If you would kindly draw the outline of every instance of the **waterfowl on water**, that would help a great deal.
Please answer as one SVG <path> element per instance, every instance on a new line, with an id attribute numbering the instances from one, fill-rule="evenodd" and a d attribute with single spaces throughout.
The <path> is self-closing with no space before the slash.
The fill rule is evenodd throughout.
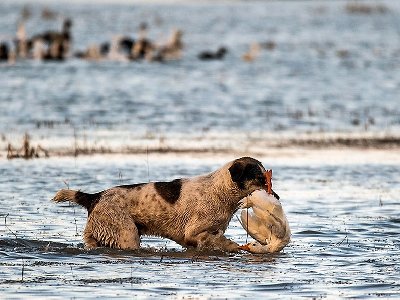
<path id="1" fill-rule="evenodd" d="M 15 63 L 16 58 L 16 54 L 15 50 L 11 45 L 11 44 L 6 41 L 0 41 L 0 62 L 6 62 L 7 64 L 11 64 Z"/>
<path id="2" fill-rule="evenodd" d="M 227 52 L 227 48 L 223 47 L 219 47 L 215 52 L 207 50 L 208 51 L 203 51 L 198 54 L 198 58 L 201 60 L 222 60 Z"/>
<path id="3" fill-rule="evenodd" d="M 152 61 L 157 61 L 176 60 L 181 58 L 182 54 L 183 44 L 182 39 L 183 33 L 180 29 L 176 29 L 172 31 L 172 32 L 167 42 L 157 47 L 152 47 L 146 57 L 147 60 Z"/>
<path id="4" fill-rule="evenodd" d="M 4 60 L 8 60 L 9 59 L 9 55 L 10 51 L 8 44 L 5 42 L 0 42 L 0 61 Z"/>
<path id="5" fill-rule="evenodd" d="M 261 48 L 259 44 L 258 43 L 254 43 L 250 45 L 249 49 L 246 53 L 242 55 L 242 59 L 247 62 L 251 62 L 255 60 L 260 54 L 260 50 Z"/>
<path id="6" fill-rule="evenodd" d="M 48 60 L 63 60 L 67 55 L 69 51 L 71 42 L 71 33 L 72 21 L 69 19 L 65 19 L 63 23 L 62 31 L 46 31 L 42 33 L 35 35 L 28 41 L 28 45 L 32 46 L 36 43 L 40 42 L 46 46 L 46 50 L 40 58 Z"/>

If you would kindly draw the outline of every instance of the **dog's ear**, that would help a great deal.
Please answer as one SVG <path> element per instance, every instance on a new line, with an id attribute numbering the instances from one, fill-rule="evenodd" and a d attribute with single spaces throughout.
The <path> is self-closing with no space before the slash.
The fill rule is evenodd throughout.
<path id="1" fill-rule="evenodd" d="M 245 169 L 245 164 L 244 164 L 240 162 L 236 161 L 229 167 L 229 171 L 233 182 L 235 182 L 241 189 L 242 187 L 242 181 Z"/>
<path id="2" fill-rule="evenodd" d="M 260 162 L 251 158 L 246 157 L 235 160 L 229 168 L 230 175 L 232 180 L 240 189 L 244 190 L 248 184 L 253 185 L 259 185 L 260 188 L 266 184 L 265 179 L 264 173 L 265 171 Z"/>

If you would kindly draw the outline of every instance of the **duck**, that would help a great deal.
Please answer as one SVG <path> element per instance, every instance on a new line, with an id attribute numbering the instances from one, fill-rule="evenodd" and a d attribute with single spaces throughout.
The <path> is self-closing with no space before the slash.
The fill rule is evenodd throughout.
<path id="1" fill-rule="evenodd" d="M 213 51 L 208 51 L 210 50 L 200 52 L 198 55 L 198 59 L 203 60 L 222 60 L 227 52 L 228 51 L 227 48 L 222 46 L 223 47 L 219 47 L 215 52 Z"/>
<path id="2" fill-rule="evenodd" d="M 148 25 L 146 22 L 142 22 L 139 27 L 139 31 L 138 32 L 137 37 L 134 41 L 132 38 L 132 44 L 130 47 L 130 51 L 128 56 L 130 60 L 139 60 L 147 58 L 152 56 L 155 48 L 155 44 L 147 37 L 148 35 Z"/>
<path id="3" fill-rule="evenodd" d="M 281 251 L 290 241 L 291 232 L 287 218 L 284 212 L 278 196 L 272 191 L 270 178 L 272 177 L 272 171 L 266 171 L 269 172 L 267 182 L 269 181 L 267 189 L 257 190 L 242 200 L 241 205 L 242 210 L 239 220 L 242 226 L 256 241 L 240 246 L 239 249 L 253 253 L 273 253 Z"/>
<path id="4" fill-rule="evenodd" d="M 183 31 L 178 29 L 174 29 L 171 34 L 167 42 L 161 46 L 150 48 L 145 58 L 149 61 L 156 61 L 160 62 L 180 59 L 182 55 L 182 50 L 184 47 L 183 40 L 182 42 Z"/>
<path id="5" fill-rule="evenodd" d="M 14 40 L 16 51 L 16 55 L 21 58 L 26 58 L 28 55 L 28 48 L 29 46 L 25 27 L 25 23 L 22 21 L 18 23 L 18 25 L 15 40 Z"/>
<path id="6" fill-rule="evenodd" d="M 3 61 L 7 61 L 9 59 L 9 55 L 10 51 L 8 44 L 5 42 L 0 41 L 0 61 L 5 60 Z"/>
<path id="7" fill-rule="evenodd" d="M 254 43 L 252 44 L 251 44 L 248 51 L 242 55 L 242 59 L 247 62 L 251 62 L 255 60 L 260 54 L 260 50 L 261 48 L 259 44 L 258 43 Z"/>
<path id="8" fill-rule="evenodd" d="M 279 251 L 271 251 L 271 249 L 269 245 L 263 245 L 256 241 L 253 241 L 244 245 L 239 246 L 239 249 L 255 254 L 264 254 L 277 252 Z"/>
<path id="9" fill-rule="evenodd" d="M 126 49 L 122 48 L 129 45 L 129 40 L 127 37 L 119 36 L 114 36 L 112 39 L 111 44 L 109 48 L 109 50 L 106 56 L 107 59 L 113 61 L 122 61 L 120 62 L 128 61 L 128 54 L 130 53 L 131 49 Z M 133 41 L 132 40 L 132 44 L 131 47 L 133 45 Z M 100 49 L 100 54 L 101 52 L 101 47 Z"/>
<path id="10" fill-rule="evenodd" d="M 35 42 L 39 42 L 45 45 L 47 49 L 42 58 L 48 60 L 64 60 L 69 52 L 70 46 L 72 40 L 71 35 L 71 31 L 72 23 L 71 19 L 68 18 L 64 20 L 62 30 L 61 32 L 55 31 L 46 31 L 40 34 L 35 35 L 28 41 L 28 45 L 34 46 Z"/>

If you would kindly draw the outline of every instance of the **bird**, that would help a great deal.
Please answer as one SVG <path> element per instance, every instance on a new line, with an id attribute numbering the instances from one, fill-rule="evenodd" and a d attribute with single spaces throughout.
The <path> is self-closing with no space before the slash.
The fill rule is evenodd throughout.
<path id="1" fill-rule="evenodd" d="M 64 20 L 62 30 L 61 32 L 57 31 L 46 31 L 40 34 L 35 35 L 27 42 L 32 48 L 35 44 L 41 44 L 41 48 L 44 48 L 44 53 L 39 56 L 40 59 L 53 60 L 64 60 L 68 54 L 72 40 L 71 31 L 72 23 L 71 19 L 68 18 Z"/>
<path id="2" fill-rule="evenodd" d="M 8 44 L 5 42 L 1 42 L 0 40 L 0 61 L 3 60 L 8 60 L 10 51 Z"/>
<path id="3" fill-rule="evenodd" d="M 252 253 L 257 254 L 261 254 L 272 253 L 274 252 L 270 251 L 270 246 L 268 245 L 263 245 L 256 241 L 253 241 L 253 242 L 245 244 L 246 245 L 239 246 L 239 249 Z"/>
<path id="4" fill-rule="evenodd" d="M 239 220 L 242 226 L 256 241 L 240 246 L 238 247 L 241 249 L 253 253 L 271 253 L 278 252 L 284 248 L 290 241 L 291 232 L 288 221 L 282 207 L 281 203 L 272 191 L 270 182 L 265 190 L 263 189 L 254 191 L 251 195 L 243 199 L 241 203 L 241 216 Z"/>
<path id="5" fill-rule="evenodd" d="M 251 62 L 255 60 L 260 54 L 260 48 L 261 48 L 259 44 L 258 43 L 254 43 L 252 44 L 251 44 L 248 51 L 242 55 L 242 59 L 247 62 Z"/>
<path id="6" fill-rule="evenodd" d="M 203 60 L 222 60 L 227 52 L 228 51 L 227 48 L 223 47 L 219 47 L 217 51 L 213 52 L 214 51 L 204 51 L 199 53 L 198 55 L 198 59 Z"/>

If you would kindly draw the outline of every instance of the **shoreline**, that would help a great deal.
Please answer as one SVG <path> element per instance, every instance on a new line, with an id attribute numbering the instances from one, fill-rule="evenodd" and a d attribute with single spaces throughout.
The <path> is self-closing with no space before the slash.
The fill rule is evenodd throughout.
<path id="1" fill-rule="evenodd" d="M 15 147 L 13 143 L 15 157 L 10 158 L 4 140 L 0 152 L 0 161 L 21 160 L 87 158 L 96 158 L 103 157 L 121 159 L 127 158 L 152 159 L 195 159 L 221 160 L 243 156 L 252 156 L 261 158 L 272 159 L 283 162 L 288 161 L 303 163 L 332 163 L 339 160 L 351 163 L 382 163 L 386 162 L 400 164 L 400 136 L 389 135 L 377 136 L 357 136 L 344 135 L 327 137 L 300 135 L 296 138 L 278 137 L 251 137 L 231 140 L 206 138 L 197 140 L 193 139 L 182 140 L 178 139 L 153 139 L 149 140 L 139 139 L 124 144 L 107 141 L 100 143 L 84 143 L 79 140 L 74 142 L 70 141 L 60 147 L 60 143 L 51 143 L 51 140 L 39 140 L 31 139 L 28 148 L 34 150 L 32 157 L 24 157 L 22 143 Z"/>

